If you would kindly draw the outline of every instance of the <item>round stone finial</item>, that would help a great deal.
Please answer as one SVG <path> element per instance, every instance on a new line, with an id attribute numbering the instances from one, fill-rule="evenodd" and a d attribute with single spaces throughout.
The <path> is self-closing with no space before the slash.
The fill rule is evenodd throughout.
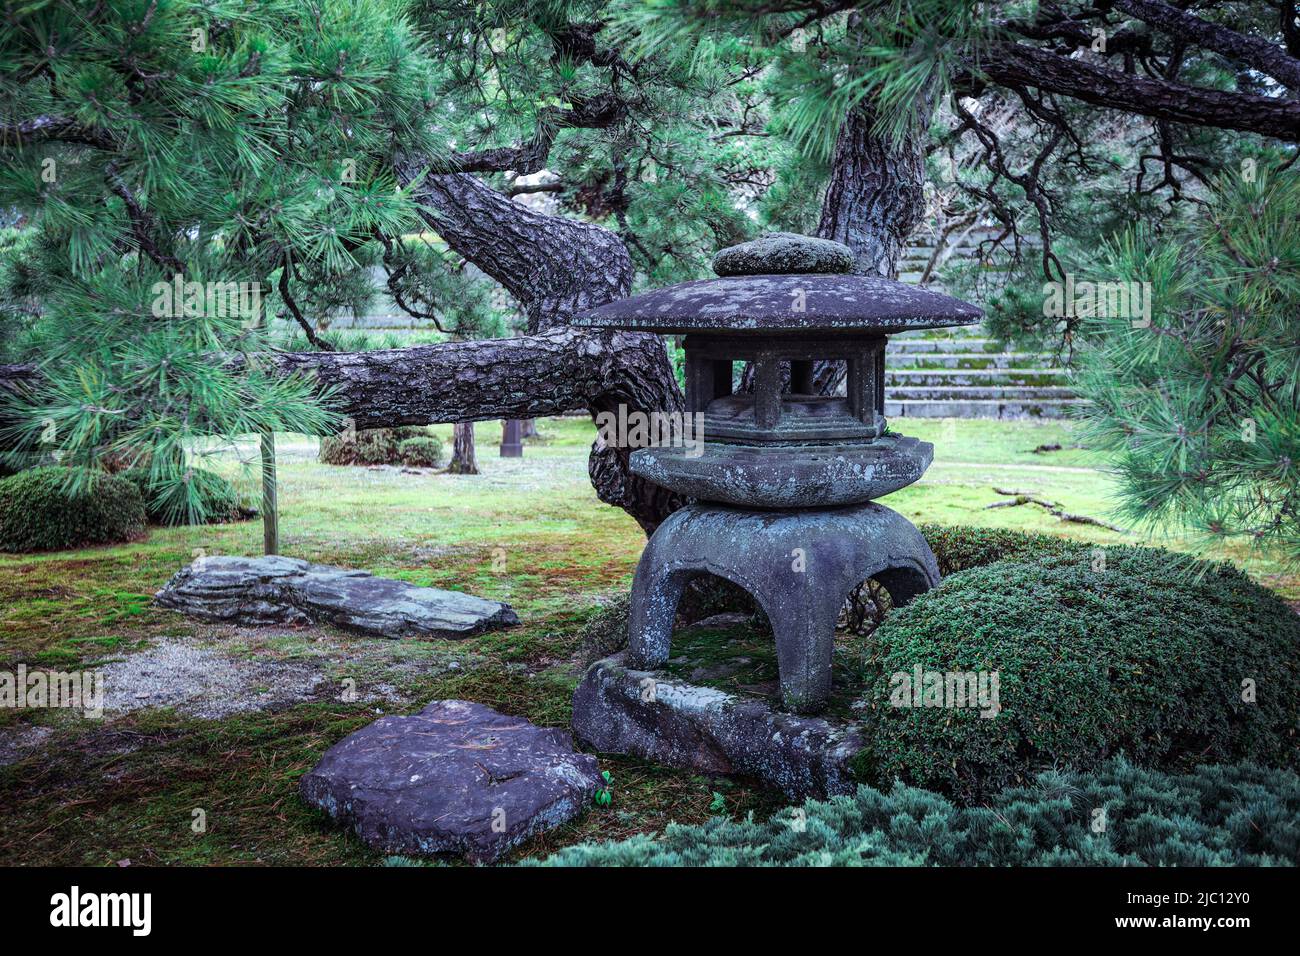
<path id="1" fill-rule="evenodd" d="M 725 248 L 717 252 L 712 261 L 713 270 L 719 277 L 738 276 L 808 274 L 843 274 L 852 272 L 854 258 L 851 249 L 844 244 L 830 240 L 790 233 L 772 232 L 752 241 Z"/>

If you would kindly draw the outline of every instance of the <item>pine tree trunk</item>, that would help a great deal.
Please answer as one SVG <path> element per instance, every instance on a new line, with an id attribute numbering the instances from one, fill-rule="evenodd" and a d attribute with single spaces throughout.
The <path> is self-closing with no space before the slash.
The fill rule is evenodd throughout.
<path id="1" fill-rule="evenodd" d="M 902 250 L 925 214 L 923 134 L 929 119 L 928 112 L 915 123 L 911 134 L 898 144 L 873 129 L 876 118 L 867 100 L 848 114 L 838 136 L 831 173 L 818 228 L 818 236 L 847 244 L 855 254 L 855 273 L 895 278 Z"/>
<path id="2" fill-rule="evenodd" d="M 275 439 L 273 431 L 265 431 L 260 437 L 261 482 L 262 490 L 262 515 L 264 538 L 264 555 L 275 555 L 280 553 L 280 541 L 278 517 L 278 481 L 276 465 Z"/>
<path id="3" fill-rule="evenodd" d="M 894 279 L 904 248 L 925 215 L 925 173 L 923 148 L 932 105 L 927 98 L 907 137 L 897 142 L 875 129 L 876 116 L 868 99 L 847 114 L 836 141 L 831 174 L 824 200 L 817 235 L 845 243 L 855 256 L 854 272 L 861 275 L 878 275 Z M 843 384 L 847 370 L 843 364 L 820 361 L 814 364 L 814 385 L 820 395 L 836 394 Z"/>
<path id="4" fill-rule="evenodd" d="M 454 474 L 473 475 L 479 474 L 476 458 L 474 435 L 474 427 L 472 422 L 456 423 L 453 427 L 453 453 L 447 471 Z"/>

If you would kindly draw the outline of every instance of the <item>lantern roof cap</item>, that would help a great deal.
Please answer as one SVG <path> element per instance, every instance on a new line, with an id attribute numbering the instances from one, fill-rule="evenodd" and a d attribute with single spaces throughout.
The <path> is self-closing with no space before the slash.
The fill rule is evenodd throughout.
<path id="1" fill-rule="evenodd" d="M 891 335 L 910 329 L 928 329 L 975 324 L 983 312 L 967 302 L 882 277 L 836 274 L 732 276 L 677 284 L 601 305 L 573 319 L 573 324 L 581 327 L 614 328 L 673 334 L 700 332 L 737 335 L 754 334 L 846 333 Z"/>

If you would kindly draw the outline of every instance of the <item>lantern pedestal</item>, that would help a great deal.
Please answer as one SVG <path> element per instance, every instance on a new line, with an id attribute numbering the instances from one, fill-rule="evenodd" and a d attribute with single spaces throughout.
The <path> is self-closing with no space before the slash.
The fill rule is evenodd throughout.
<path id="1" fill-rule="evenodd" d="M 792 713 L 811 714 L 824 709 L 830 690 L 836 620 L 851 590 L 868 578 L 879 581 L 899 605 L 940 582 L 936 560 L 920 532 L 904 517 L 881 505 L 870 503 L 850 507 L 760 511 L 705 504 L 687 506 L 671 515 L 653 534 L 639 562 L 630 603 L 628 664 L 649 671 L 667 663 L 677 606 L 688 580 L 705 572 L 730 580 L 753 596 L 767 616 L 774 632 L 783 705 Z"/>

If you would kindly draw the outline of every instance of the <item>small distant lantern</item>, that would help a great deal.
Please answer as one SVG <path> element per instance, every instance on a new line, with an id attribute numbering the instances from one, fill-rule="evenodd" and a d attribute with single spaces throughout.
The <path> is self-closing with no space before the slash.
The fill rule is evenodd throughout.
<path id="1" fill-rule="evenodd" d="M 522 440 L 522 422 L 518 420 L 503 420 L 502 438 L 499 450 L 500 457 L 517 458 L 523 457 L 524 450 Z"/>
<path id="2" fill-rule="evenodd" d="M 652 670 L 666 663 L 677 604 L 687 580 L 704 572 L 727 578 L 750 592 L 767 614 L 774 630 L 784 705 L 797 713 L 822 710 L 830 693 L 835 622 L 851 589 L 870 577 L 882 582 L 896 606 L 939 582 L 935 556 L 913 524 L 874 500 L 918 480 L 932 461 L 933 445 L 889 432 L 885 415 L 884 360 L 887 335 L 909 330 L 965 325 L 980 321 L 981 311 L 957 299 L 883 278 L 850 274 L 853 254 L 840 243 L 780 233 L 720 251 L 713 261 L 719 278 L 680 284 L 600 306 L 576 320 L 578 325 L 684 335 L 687 410 L 703 419 L 703 445 L 642 448 L 630 455 L 632 472 L 696 501 L 671 515 L 655 532 L 642 555 L 633 586 L 628 664 Z M 821 395 L 813 378 L 819 363 L 843 363 L 844 395 Z M 737 391 L 738 363 L 752 363 L 752 390 Z"/>

